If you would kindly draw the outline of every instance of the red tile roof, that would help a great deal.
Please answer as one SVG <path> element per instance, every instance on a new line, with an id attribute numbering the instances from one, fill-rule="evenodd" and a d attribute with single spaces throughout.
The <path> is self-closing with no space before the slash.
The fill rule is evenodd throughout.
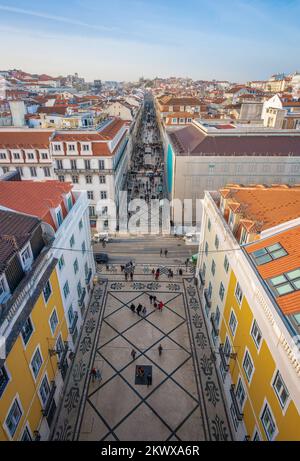
<path id="1" fill-rule="evenodd" d="M 36 149 L 49 148 L 49 139 L 53 131 L 43 130 L 35 131 L 29 130 L 31 129 L 19 131 L 0 129 L 0 148 L 7 149 Z"/>
<path id="2" fill-rule="evenodd" d="M 46 222 L 55 228 L 55 224 L 51 216 L 50 209 L 55 208 L 62 204 L 63 215 L 67 215 L 63 202 L 63 194 L 69 193 L 72 189 L 71 183 L 62 183 L 56 180 L 38 181 L 29 181 L 4 181 L 0 182 L 0 205 L 14 210 L 20 212 L 35 216 Z"/>

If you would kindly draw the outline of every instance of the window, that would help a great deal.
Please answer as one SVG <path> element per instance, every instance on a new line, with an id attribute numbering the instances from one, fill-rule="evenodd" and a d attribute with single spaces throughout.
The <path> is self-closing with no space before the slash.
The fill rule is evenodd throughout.
<path id="1" fill-rule="evenodd" d="M 50 326 L 52 334 L 54 334 L 55 331 L 58 324 L 58 319 L 56 309 L 54 309 L 53 312 L 50 317 Z"/>
<path id="2" fill-rule="evenodd" d="M 83 241 L 81 246 L 82 248 L 82 253 L 84 254 L 86 250 L 86 246 L 85 241 Z"/>
<path id="3" fill-rule="evenodd" d="M 42 365 L 42 359 L 39 348 L 38 348 L 34 354 L 34 355 L 31 361 L 31 367 L 35 378 L 36 378 Z"/>
<path id="4" fill-rule="evenodd" d="M 256 265 L 261 265 L 282 257 L 287 255 L 287 253 L 283 247 L 278 243 L 275 244 L 264 248 L 263 248 L 252 253 L 252 256 L 255 261 Z"/>
<path id="5" fill-rule="evenodd" d="M 219 246 L 219 239 L 217 235 L 216 234 L 215 241 L 215 246 L 218 250 Z"/>
<path id="6" fill-rule="evenodd" d="M 9 378 L 6 370 L 4 366 L 0 368 L 0 397 L 1 397 L 9 381 Z"/>
<path id="7" fill-rule="evenodd" d="M 61 358 L 61 356 L 65 348 L 61 335 L 59 335 L 57 339 L 55 348 L 58 354 L 59 361 Z"/>
<path id="8" fill-rule="evenodd" d="M 207 257 L 208 255 L 208 251 L 209 247 L 207 241 L 205 244 L 205 253 Z"/>
<path id="9" fill-rule="evenodd" d="M 24 175 L 23 172 L 23 168 L 18 166 L 17 165 L 16 169 L 19 173 L 21 177 L 22 176 Z"/>
<path id="10" fill-rule="evenodd" d="M 223 302 L 225 290 L 223 283 L 221 281 L 219 291 L 219 293 L 220 298 Z"/>
<path id="11" fill-rule="evenodd" d="M 17 400 L 15 400 L 12 406 L 5 422 L 8 430 L 11 437 L 15 434 L 17 427 L 22 415 L 22 412 L 19 404 Z"/>
<path id="12" fill-rule="evenodd" d="M 289 393 L 285 384 L 279 371 L 276 374 L 273 384 L 273 387 L 281 405 L 283 409 L 284 408 L 288 399 L 289 395 Z"/>
<path id="13" fill-rule="evenodd" d="M 255 441 L 261 441 L 260 435 L 259 434 L 257 430 L 256 429 L 252 440 Z"/>
<path id="14" fill-rule="evenodd" d="M 288 272 L 276 277 L 269 279 L 269 282 L 277 295 L 279 296 L 287 294 L 296 291 L 300 290 L 300 268 L 299 268 L 292 271 Z"/>
<path id="15" fill-rule="evenodd" d="M 4 278 L 3 276 L 0 280 L 0 301 L 4 302 L 2 301 L 4 300 L 2 299 L 7 298 L 7 291 L 4 280 Z"/>
<path id="16" fill-rule="evenodd" d="M 104 170 L 105 168 L 105 164 L 104 160 L 99 160 L 99 170 Z"/>
<path id="17" fill-rule="evenodd" d="M 212 220 L 208 219 L 208 231 L 212 230 L 211 229 L 211 221 Z"/>
<path id="18" fill-rule="evenodd" d="M 251 335 L 258 349 L 260 346 L 262 338 L 262 334 L 260 330 L 256 321 L 257 320 L 254 320 L 251 331 Z"/>
<path id="19" fill-rule="evenodd" d="M 75 275 L 78 271 L 79 269 L 78 261 L 77 258 L 76 258 L 73 264 L 74 271 Z"/>
<path id="20" fill-rule="evenodd" d="M 47 376 L 44 376 L 39 391 L 43 405 L 45 406 L 47 402 L 50 392 L 50 388 Z"/>
<path id="21" fill-rule="evenodd" d="M 26 427 L 21 438 L 22 443 L 23 442 L 27 442 L 32 441 L 32 438 L 30 434 L 29 429 Z"/>
<path id="22" fill-rule="evenodd" d="M 58 180 L 61 182 L 65 182 L 65 177 L 62 175 L 58 175 Z"/>
<path id="23" fill-rule="evenodd" d="M 54 146 L 54 150 L 57 151 L 61 151 L 61 145 L 55 144 Z"/>
<path id="24" fill-rule="evenodd" d="M 105 191 L 101 191 L 100 194 L 100 198 L 103 199 L 107 199 L 107 192 Z"/>
<path id="25" fill-rule="evenodd" d="M 92 191 L 87 191 L 87 193 L 88 199 L 93 200 L 94 198 L 94 192 Z"/>
<path id="26" fill-rule="evenodd" d="M 72 249 L 75 243 L 75 240 L 74 235 L 72 235 L 70 241 L 70 246 Z"/>
<path id="27" fill-rule="evenodd" d="M 43 294 L 45 302 L 46 303 L 47 303 L 51 295 L 52 291 L 50 281 L 48 280 L 43 289 Z"/>
<path id="28" fill-rule="evenodd" d="M 30 160 L 34 160 L 34 154 L 32 153 L 28 153 L 28 159 Z"/>
<path id="29" fill-rule="evenodd" d="M 105 184 L 106 182 L 106 177 L 104 175 L 100 175 L 99 178 L 100 185 L 101 184 Z"/>
<path id="30" fill-rule="evenodd" d="M 73 205 L 72 195 L 70 193 L 67 199 L 68 210 L 70 211 L 72 209 Z"/>
<path id="31" fill-rule="evenodd" d="M 227 360 L 227 362 L 228 362 L 230 358 L 231 350 L 232 349 L 231 346 L 230 341 L 227 335 L 226 338 L 224 348 L 224 355 Z"/>
<path id="32" fill-rule="evenodd" d="M 267 403 L 265 406 L 261 417 L 261 421 L 266 434 L 267 438 L 270 442 L 274 438 L 276 431 L 276 425 L 272 415 L 269 407 Z"/>
<path id="33" fill-rule="evenodd" d="M 90 170 L 91 169 L 90 160 L 84 160 L 85 168 L 85 169 Z"/>
<path id="34" fill-rule="evenodd" d="M 51 168 L 45 167 L 43 168 L 44 174 L 45 177 L 49 177 L 51 176 L 50 169 Z"/>
<path id="35" fill-rule="evenodd" d="M 62 160 L 56 160 L 56 164 L 57 168 L 58 169 L 62 170 L 63 169 L 63 165 Z"/>
<path id="36" fill-rule="evenodd" d="M 0 159 L 6 159 L 6 153 L 0 153 Z"/>
<path id="37" fill-rule="evenodd" d="M 228 273 L 229 267 L 229 262 L 227 257 L 225 254 L 224 263 L 224 268 L 226 273 Z"/>
<path id="38" fill-rule="evenodd" d="M 63 291 L 65 299 L 67 298 L 70 293 L 70 291 L 68 281 L 66 281 L 65 285 L 64 283 Z"/>
<path id="39" fill-rule="evenodd" d="M 248 351 L 247 350 L 244 358 L 243 365 L 243 366 L 248 382 L 250 382 L 253 374 L 254 368 L 252 359 Z"/>
<path id="40" fill-rule="evenodd" d="M 87 278 L 89 271 L 88 263 L 86 262 L 84 267 L 85 269 L 85 274 L 86 278 Z"/>
<path id="41" fill-rule="evenodd" d="M 68 146 L 68 150 L 71 151 L 75 151 L 75 145 L 73 144 L 69 144 Z"/>
<path id="42" fill-rule="evenodd" d="M 5 173 L 9 172 L 9 168 L 7 167 L 2 167 L 3 173 L 3 174 L 7 174 Z"/>
<path id="43" fill-rule="evenodd" d="M 80 280 L 77 285 L 78 298 L 80 299 L 82 292 L 82 288 Z"/>
<path id="44" fill-rule="evenodd" d="M 31 177 L 37 177 L 37 172 L 35 167 L 30 167 L 30 171 Z"/>
<path id="45" fill-rule="evenodd" d="M 30 266 L 32 259 L 30 248 L 28 245 L 21 253 L 21 258 L 23 265 L 24 268 L 26 269 Z"/>
<path id="46" fill-rule="evenodd" d="M 231 311 L 229 322 L 229 326 L 232 334 L 234 337 L 236 330 L 237 324 L 237 320 L 235 315 L 233 311 Z"/>
<path id="47" fill-rule="evenodd" d="M 215 274 L 216 266 L 214 259 L 212 262 L 211 271 L 214 277 Z"/>
<path id="48" fill-rule="evenodd" d="M 219 325 L 220 317 L 220 311 L 218 306 L 217 306 L 215 314 L 215 324 L 218 328 Z"/>
<path id="49" fill-rule="evenodd" d="M 239 404 L 240 410 L 242 410 L 246 399 L 246 394 L 241 378 L 239 378 L 238 383 L 236 389 L 236 398 Z"/>
<path id="50" fill-rule="evenodd" d="M 28 318 L 24 323 L 21 332 L 21 334 L 25 345 L 27 345 L 28 342 L 33 332 L 33 327 L 32 322 L 30 318 Z"/>
<path id="51" fill-rule="evenodd" d="M 79 180 L 78 176 L 72 176 L 72 180 L 73 184 L 78 184 Z"/>
<path id="52" fill-rule="evenodd" d="M 95 216 L 95 207 L 93 206 L 89 206 L 89 216 Z"/>
<path id="53" fill-rule="evenodd" d="M 48 159 L 48 154 L 46 153 L 41 153 L 41 158 L 45 160 Z"/>
<path id="54" fill-rule="evenodd" d="M 241 304 L 243 296 L 243 293 L 240 286 L 238 282 L 237 283 L 235 291 L 235 296 L 239 304 Z"/>
<path id="55" fill-rule="evenodd" d="M 20 154 L 19 153 L 15 153 L 13 154 L 14 158 L 14 159 L 19 160 L 20 158 Z"/>
<path id="56" fill-rule="evenodd" d="M 71 305 L 68 310 L 68 315 L 69 325 L 72 325 L 74 318 L 74 313 L 73 306 Z"/>
<path id="57" fill-rule="evenodd" d="M 87 177 L 86 175 L 86 182 L 87 184 L 91 184 L 92 182 L 92 176 L 88 175 Z"/>
<path id="58" fill-rule="evenodd" d="M 79 223 L 79 229 L 80 231 L 83 227 L 83 223 L 82 218 Z"/>
<path id="59" fill-rule="evenodd" d="M 62 213 L 60 209 L 56 214 L 57 218 L 57 223 L 59 227 L 62 223 L 63 221 Z"/>
<path id="60" fill-rule="evenodd" d="M 59 270 L 62 270 L 65 265 L 64 257 L 62 254 L 58 261 Z"/>
<path id="61" fill-rule="evenodd" d="M 89 151 L 90 150 L 90 146 L 87 144 L 83 144 L 82 148 L 83 146 L 83 151 Z"/>

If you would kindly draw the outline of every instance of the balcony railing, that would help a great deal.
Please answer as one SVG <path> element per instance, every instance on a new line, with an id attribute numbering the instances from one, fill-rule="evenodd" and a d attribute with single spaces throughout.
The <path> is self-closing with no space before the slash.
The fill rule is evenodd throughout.
<path id="1" fill-rule="evenodd" d="M 64 168 L 54 168 L 54 172 L 58 175 L 70 174 L 75 176 L 79 174 L 89 175 L 90 174 L 106 175 L 110 175 L 114 174 L 114 169 L 102 169 L 104 170 L 96 169 L 84 169 Z"/>
<path id="2" fill-rule="evenodd" d="M 240 409 L 236 396 L 235 390 L 235 386 L 233 383 L 230 388 L 230 392 L 232 400 L 232 401 L 236 415 L 237 419 L 240 421 L 242 421 L 244 416 Z"/>
<path id="3" fill-rule="evenodd" d="M 78 305 L 81 306 L 83 305 L 86 293 L 86 290 L 87 289 L 83 288 L 79 299 L 78 300 Z"/>
<path id="4" fill-rule="evenodd" d="M 48 417 L 51 407 L 51 406 L 54 396 L 56 388 L 55 380 L 51 382 L 51 387 L 47 402 L 44 409 L 43 408 L 42 413 L 44 417 Z"/>
<path id="5" fill-rule="evenodd" d="M 75 312 L 72 322 L 69 328 L 69 331 L 71 335 L 74 333 L 77 323 L 78 319 L 78 312 Z"/>
<path id="6" fill-rule="evenodd" d="M 229 366 L 227 362 L 223 347 L 223 344 L 220 344 L 219 349 L 220 356 L 221 360 L 221 362 L 225 371 L 228 372 L 229 368 Z"/>
<path id="7" fill-rule="evenodd" d="M 215 317 L 215 313 L 212 313 L 210 318 L 213 329 L 215 336 L 218 336 L 219 335 L 219 331 L 216 321 Z"/>
<path id="8" fill-rule="evenodd" d="M 204 291 L 204 295 L 206 303 L 207 303 L 208 307 L 211 307 L 211 297 L 209 292 L 208 289 L 205 289 Z"/>
<path id="9" fill-rule="evenodd" d="M 91 279 L 92 273 L 92 269 L 90 268 L 88 272 L 88 275 L 87 275 L 85 280 L 87 285 L 89 284 Z"/>

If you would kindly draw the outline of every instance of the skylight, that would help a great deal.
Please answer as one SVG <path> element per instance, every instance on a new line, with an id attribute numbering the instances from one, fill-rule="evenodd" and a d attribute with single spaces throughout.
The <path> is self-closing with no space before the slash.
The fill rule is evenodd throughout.
<path id="1" fill-rule="evenodd" d="M 256 265 L 260 265 L 265 264 L 272 261 L 280 258 L 287 255 L 288 254 L 285 250 L 281 245 L 280 243 L 277 243 L 270 246 L 263 248 L 252 253 L 252 257 L 253 257 L 256 263 Z"/>

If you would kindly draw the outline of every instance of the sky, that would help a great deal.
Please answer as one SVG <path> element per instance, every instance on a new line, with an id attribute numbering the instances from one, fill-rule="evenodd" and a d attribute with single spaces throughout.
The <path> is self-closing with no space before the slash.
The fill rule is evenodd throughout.
<path id="1" fill-rule="evenodd" d="M 99 79 L 105 80 L 134 81 L 141 77 L 147 78 L 175 76 L 197 79 L 215 79 L 239 82 L 264 79 L 277 72 L 292 72 L 300 69 L 300 0 L 42 0 L 0 0 L 0 30 L 2 38 L 0 48 L 0 70 L 15 68 L 34 73 L 46 73 L 53 76 L 77 73 L 88 81 Z"/>

